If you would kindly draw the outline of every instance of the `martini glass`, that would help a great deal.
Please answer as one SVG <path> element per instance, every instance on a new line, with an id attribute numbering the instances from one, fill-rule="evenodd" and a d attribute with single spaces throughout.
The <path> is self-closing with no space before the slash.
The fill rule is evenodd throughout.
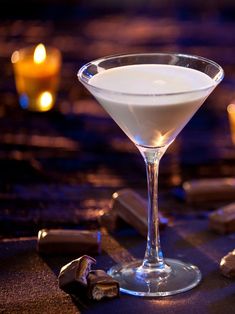
<path id="1" fill-rule="evenodd" d="M 212 61 L 201 57 L 181 54 L 148 53 L 142 54 L 118 55 L 101 58 L 88 63 L 79 70 L 78 77 L 80 81 L 91 93 L 127 135 L 136 145 L 144 159 L 146 166 L 148 190 L 148 230 L 146 251 L 142 261 L 138 260 L 116 265 L 107 272 L 120 283 L 120 288 L 122 292 L 138 296 L 167 296 L 186 291 L 196 286 L 201 281 L 201 274 L 197 266 L 174 259 L 164 258 L 160 244 L 158 224 L 158 179 L 159 163 L 161 158 L 168 147 L 217 85 L 223 79 L 223 70 L 219 65 Z"/>

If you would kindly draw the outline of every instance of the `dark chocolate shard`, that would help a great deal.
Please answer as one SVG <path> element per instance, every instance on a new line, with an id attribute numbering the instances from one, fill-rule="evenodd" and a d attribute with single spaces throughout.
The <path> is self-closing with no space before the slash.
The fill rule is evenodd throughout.
<path id="1" fill-rule="evenodd" d="M 216 210 L 209 214 L 209 227 L 213 230 L 219 233 L 225 234 L 227 233 L 231 233 L 235 231 L 235 203 L 230 203 L 232 204 L 227 205 Z"/>
<path id="2" fill-rule="evenodd" d="M 147 201 L 132 189 L 123 189 L 114 193 L 112 197 L 112 211 L 116 213 L 116 217 L 119 217 L 138 231 L 138 233 L 145 237 L 147 236 L 148 225 L 147 222 L 148 210 L 148 206 Z M 159 211 L 158 219 L 159 217 L 159 228 L 162 229 L 168 224 L 168 219 L 162 216 L 162 215 Z"/>
<path id="3" fill-rule="evenodd" d="M 85 255 L 73 261 L 72 261 L 61 268 L 58 278 L 59 286 L 61 289 L 70 294 L 77 294 L 86 287 L 87 287 L 87 278 L 89 273 L 91 269 L 91 265 L 96 263 L 96 260 L 89 256 Z"/>
<path id="4" fill-rule="evenodd" d="M 68 254 L 77 254 L 81 255 L 85 254 L 94 255 L 101 253 L 101 235 L 100 231 L 80 230 L 75 230 L 53 229 L 43 229 L 38 232 L 38 239 L 37 248 L 39 253 L 46 254 L 61 254 L 59 255 Z"/>
<path id="5" fill-rule="evenodd" d="M 89 272 L 87 279 L 88 285 L 88 296 L 90 299 L 99 301 L 103 298 L 111 298 L 118 297 L 119 295 L 119 283 L 106 273 L 105 271 L 101 270 L 94 270 Z"/>
<path id="6" fill-rule="evenodd" d="M 221 259 L 220 265 L 220 269 L 223 275 L 229 278 L 235 278 L 235 249 L 231 252 L 230 252 L 225 256 Z"/>
<path id="7" fill-rule="evenodd" d="M 110 211 L 105 213 L 99 217 L 99 222 L 101 226 L 106 228 L 111 233 L 116 231 L 126 226 L 126 223 L 120 218 L 116 212 L 117 211 L 110 210 Z"/>
<path id="8" fill-rule="evenodd" d="M 184 181 L 183 188 L 185 195 L 186 201 L 190 203 L 208 202 L 215 201 L 234 201 L 235 185 L 235 179 L 231 177 L 226 178 L 217 178 L 201 179 L 197 179 L 185 182 Z"/>

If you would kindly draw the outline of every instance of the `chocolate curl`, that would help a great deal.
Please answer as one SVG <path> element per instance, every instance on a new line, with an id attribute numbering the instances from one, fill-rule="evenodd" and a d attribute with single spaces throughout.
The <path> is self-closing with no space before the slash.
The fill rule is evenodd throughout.
<path id="1" fill-rule="evenodd" d="M 112 197 L 112 210 L 115 214 L 137 230 L 142 236 L 147 237 L 147 228 L 148 230 L 147 220 L 148 206 L 147 201 L 134 191 L 130 189 L 123 189 L 114 193 Z M 164 217 L 159 212 L 159 227 L 163 228 L 168 224 L 168 219 Z"/>
<path id="2" fill-rule="evenodd" d="M 101 270 L 94 270 L 89 272 L 87 280 L 88 284 L 88 297 L 93 300 L 100 300 L 103 298 L 111 298 L 118 297 L 119 295 L 119 283 L 106 273 L 105 271 Z"/>
<path id="3" fill-rule="evenodd" d="M 87 286 L 87 278 L 88 274 L 91 269 L 91 265 L 96 263 L 96 260 L 89 256 L 85 255 L 73 261 L 72 261 L 61 268 L 60 272 L 58 277 L 59 287 L 67 293 L 72 294 L 79 294 L 79 292 L 84 291 Z"/>
<path id="4" fill-rule="evenodd" d="M 228 205 L 220 208 L 213 212 L 209 215 L 209 227 L 213 230 L 219 233 L 223 234 L 235 232 L 235 203 L 232 203 Z"/>
<path id="5" fill-rule="evenodd" d="M 38 252 L 45 254 L 77 254 L 81 255 L 84 254 L 88 254 L 93 255 L 100 254 L 101 250 L 101 231 L 77 230 L 50 229 L 43 229 L 38 232 L 38 239 L 37 248 Z"/>

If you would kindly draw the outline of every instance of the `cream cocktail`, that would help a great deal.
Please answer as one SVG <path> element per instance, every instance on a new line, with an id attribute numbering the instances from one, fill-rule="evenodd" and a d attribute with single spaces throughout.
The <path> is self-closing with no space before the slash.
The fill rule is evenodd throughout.
<path id="1" fill-rule="evenodd" d="M 93 90 L 93 94 L 105 109 L 132 141 L 139 145 L 147 147 L 159 147 L 167 145 L 173 140 L 195 113 L 215 86 L 215 82 L 207 75 L 199 71 L 193 69 L 172 65 L 144 64 L 117 67 L 100 72 L 89 80 L 89 84 L 101 89 L 105 88 L 105 92 Z M 107 90 L 121 93 L 118 96 L 107 93 Z M 197 94 L 187 92 L 194 91 L 195 89 L 199 90 Z M 133 94 L 133 96 L 127 98 L 125 93 Z M 159 98 L 154 95 L 161 94 L 166 96 Z M 167 96 L 170 93 L 176 93 L 175 95 Z"/>
<path id="2" fill-rule="evenodd" d="M 201 281 L 201 274 L 199 269 L 191 263 L 186 263 L 174 258 L 164 258 L 161 250 L 158 226 L 158 196 L 157 192 L 158 180 L 158 169 L 160 160 L 167 148 L 213 90 L 223 78 L 223 70 L 219 65 L 210 60 L 201 57 L 179 54 L 150 53 L 148 54 L 139 54 L 112 56 L 99 59 L 86 64 L 80 70 L 78 74 L 79 79 L 129 137 L 135 143 L 143 157 L 146 165 L 148 188 L 148 227 L 147 244 L 144 259 L 119 264 L 114 266 L 109 270 L 109 274 L 119 282 L 121 291 L 130 294 L 140 296 L 166 296 L 186 291 L 196 286 Z"/>

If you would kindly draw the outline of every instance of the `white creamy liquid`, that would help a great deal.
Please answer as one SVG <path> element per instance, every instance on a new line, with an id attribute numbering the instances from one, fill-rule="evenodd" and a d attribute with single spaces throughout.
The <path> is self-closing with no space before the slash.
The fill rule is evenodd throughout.
<path id="1" fill-rule="evenodd" d="M 167 145 L 173 140 L 186 124 L 215 87 L 215 82 L 207 75 L 199 71 L 189 68 L 171 65 L 145 64 L 136 65 L 123 66 L 105 70 L 100 69 L 100 72 L 92 77 L 89 81 L 89 90 L 122 129 L 136 144 L 149 147 L 158 147 Z M 180 94 L 171 94 L 173 93 L 182 93 Z"/>

